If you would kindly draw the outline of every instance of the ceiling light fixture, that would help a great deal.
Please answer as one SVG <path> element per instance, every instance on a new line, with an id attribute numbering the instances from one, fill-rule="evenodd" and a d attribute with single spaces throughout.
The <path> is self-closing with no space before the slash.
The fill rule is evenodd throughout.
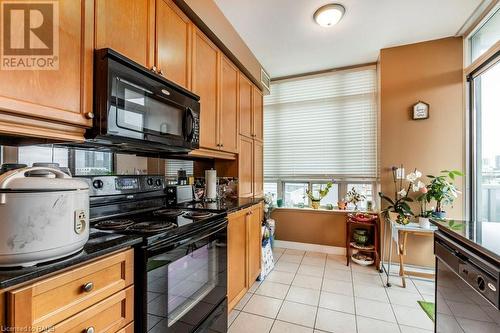
<path id="1" fill-rule="evenodd" d="M 341 19 L 345 13 L 345 9 L 342 5 L 334 3 L 335 4 L 328 4 L 321 7 L 314 13 L 313 17 L 317 24 L 323 27 L 330 27 L 338 23 Z"/>

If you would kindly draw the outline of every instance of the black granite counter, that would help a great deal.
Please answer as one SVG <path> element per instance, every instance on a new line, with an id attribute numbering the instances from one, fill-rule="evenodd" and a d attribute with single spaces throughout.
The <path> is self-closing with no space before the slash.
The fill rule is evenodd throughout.
<path id="1" fill-rule="evenodd" d="M 194 208 L 201 209 L 222 211 L 227 211 L 227 213 L 231 213 L 239 210 L 247 208 L 251 206 L 259 203 L 263 201 L 263 198 L 243 198 L 229 199 L 219 200 L 215 202 L 204 202 L 188 203 L 180 206 L 180 207 L 190 209 Z"/>
<path id="2" fill-rule="evenodd" d="M 440 231 L 450 237 L 468 246 L 477 251 L 486 257 L 491 261 L 500 264 L 500 223 L 490 222 L 475 223 L 474 221 L 454 220 L 438 220 L 431 219 L 431 223 L 437 226 Z"/>
<path id="3" fill-rule="evenodd" d="M 0 289 L 4 289 L 12 286 L 38 278 L 43 276 L 96 258 L 124 248 L 130 247 L 141 242 L 142 238 L 137 236 L 113 234 L 101 232 L 93 232 L 83 250 L 78 253 L 65 258 L 60 259 L 30 267 L 22 268 L 0 268 Z"/>

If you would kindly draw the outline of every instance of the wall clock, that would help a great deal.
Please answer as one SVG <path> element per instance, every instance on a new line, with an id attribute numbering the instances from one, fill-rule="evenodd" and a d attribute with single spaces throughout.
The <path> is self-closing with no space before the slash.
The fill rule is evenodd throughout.
<path id="1" fill-rule="evenodd" d="M 429 118 L 429 108 L 430 108 L 429 104 L 421 101 L 420 101 L 413 105 L 413 109 L 412 116 L 413 120 L 420 120 Z"/>

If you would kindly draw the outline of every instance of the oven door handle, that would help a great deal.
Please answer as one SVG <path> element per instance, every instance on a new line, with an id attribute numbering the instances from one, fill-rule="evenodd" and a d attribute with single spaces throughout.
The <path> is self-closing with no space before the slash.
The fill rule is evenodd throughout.
<path id="1" fill-rule="evenodd" d="M 166 240 L 150 247 L 144 247 L 149 252 L 155 252 L 164 248 L 167 248 L 171 246 L 176 243 L 179 245 L 171 247 L 174 248 L 184 245 L 188 245 L 199 241 L 207 238 L 227 228 L 227 220 L 223 220 L 225 221 L 215 226 L 208 229 L 208 233 L 206 233 L 200 236 L 195 238 L 191 238 L 191 237 L 183 239 L 182 236 L 175 238 L 177 239 Z M 183 244 L 179 244 L 179 242 L 184 240 L 186 241 L 181 243 Z"/>

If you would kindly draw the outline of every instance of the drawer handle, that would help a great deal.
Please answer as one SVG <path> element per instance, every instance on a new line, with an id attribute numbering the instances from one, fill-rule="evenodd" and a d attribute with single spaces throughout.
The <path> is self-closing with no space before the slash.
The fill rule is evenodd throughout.
<path id="1" fill-rule="evenodd" d="M 91 327 L 86 328 L 84 332 L 87 333 L 93 333 L 95 332 L 95 328 L 93 326 L 89 326 Z"/>
<path id="2" fill-rule="evenodd" d="M 83 291 L 86 292 L 91 292 L 94 288 L 94 284 L 91 282 L 89 282 L 83 285 Z M 92 328 L 92 332 L 93 332 L 93 328 L 91 327 Z"/>

